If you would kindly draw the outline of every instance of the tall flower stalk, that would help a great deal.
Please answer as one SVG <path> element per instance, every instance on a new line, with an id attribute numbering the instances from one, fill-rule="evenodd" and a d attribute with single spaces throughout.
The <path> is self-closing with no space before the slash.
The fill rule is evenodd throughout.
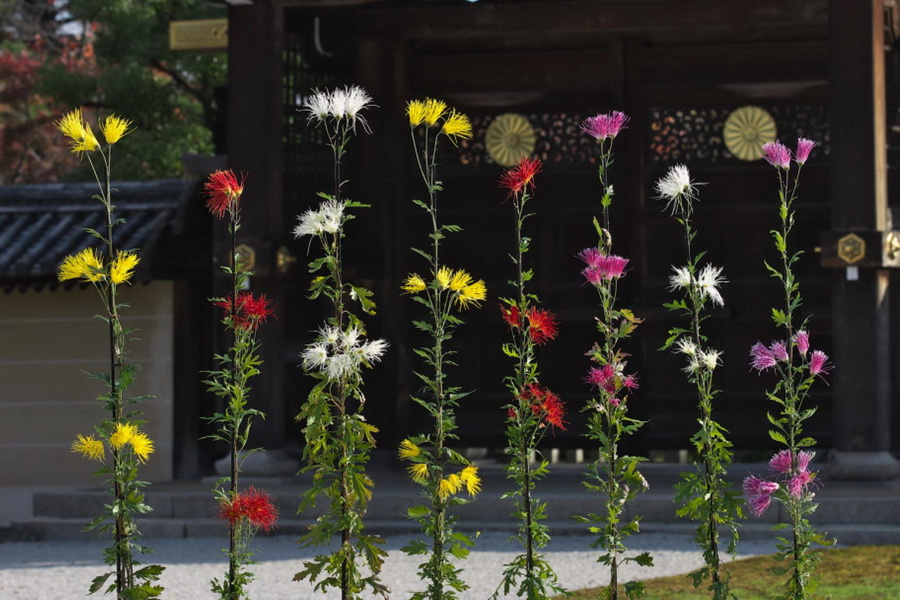
<path id="1" fill-rule="evenodd" d="M 708 263 L 700 267 L 705 251 L 696 252 L 693 245 L 697 233 L 692 222 L 694 203 L 698 201 L 696 184 L 691 180 L 689 170 L 683 165 L 675 165 L 655 184 L 658 198 L 665 200 L 672 216 L 682 227 L 685 245 L 686 266 L 673 268 L 669 289 L 683 296 L 664 305 L 687 319 L 689 325 L 672 328 L 662 350 L 673 349 L 684 357 L 687 363 L 683 371 L 696 390 L 698 403 L 700 428 L 690 439 L 696 453 L 695 471 L 682 474 L 682 480 L 676 484 L 676 500 L 680 505 L 676 515 L 697 521 L 695 540 L 703 552 L 704 566 L 690 575 L 696 588 L 708 580 L 708 588 L 715 600 L 726 600 L 731 597 L 729 576 L 721 558 L 720 529 L 726 529 L 730 537 L 726 552 L 734 557 L 739 536 L 737 522 L 742 516 L 740 503 L 724 478 L 732 461 L 731 443 L 727 437 L 727 430 L 713 418 L 713 401 L 720 391 L 715 388 L 714 374 L 721 361 L 721 352 L 709 346 L 700 326 L 708 317 L 709 306 L 725 306 L 718 286 L 724 282 L 721 269 Z"/>
<path id="2" fill-rule="evenodd" d="M 248 545 L 260 526 L 267 531 L 274 525 L 277 514 L 267 495 L 252 489 L 241 491 L 238 483 L 243 461 L 252 450 L 247 448 L 252 419 L 265 417 L 264 413 L 249 406 L 249 380 L 260 372 L 258 329 L 268 318 L 274 316 L 269 300 L 263 295 L 256 296 L 247 290 L 251 274 L 236 250 L 236 240 L 240 225 L 243 180 L 230 170 L 213 172 L 205 184 L 207 207 L 214 216 L 220 219 L 227 216 L 230 247 L 229 263 L 220 267 L 230 280 L 230 295 L 212 300 L 223 312 L 222 323 L 230 336 L 231 345 L 226 353 L 215 357 L 221 369 L 207 373 L 206 387 L 224 402 L 224 410 L 207 419 L 218 428 L 209 438 L 228 444 L 230 458 L 229 475 L 220 479 L 212 490 L 220 508 L 220 517 L 229 523 L 228 570 L 223 580 L 213 579 L 211 590 L 225 600 L 241 600 L 247 597 L 245 587 L 255 576 L 245 568 L 251 564 L 253 554 Z"/>
<path id="3" fill-rule="evenodd" d="M 367 125 L 361 111 L 371 106 L 371 97 L 357 86 L 327 92 L 315 91 L 304 105 L 310 121 L 323 128 L 333 155 L 334 187 L 331 194 L 323 194 L 319 208 L 300 215 L 293 233 L 296 238 L 308 236 L 318 242 L 323 254 L 309 263 L 309 272 L 315 275 L 310 287 L 310 299 L 324 297 L 331 301 L 332 313 L 319 330 L 316 339 L 302 352 L 302 363 L 306 372 L 317 381 L 297 417 L 304 424 L 306 472 L 313 472 L 312 484 L 302 500 L 300 511 L 324 498 L 329 501 L 328 507 L 300 540 L 304 548 L 329 546 L 333 537 L 340 534 L 340 546 L 329 554 L 321 554 L 304 564 L 305 569 L 295 575 L 294 580 L 308 579 L 316 583 L 316 590 L 340 589 L 342 600 L 359 598 L 367 588 L 386 597 L 389 592 L 379 579 L 386 552 L 380 546 L 385 541 L 377 536 L 365 534 L 363 521 L 372 492 L 373 482 L 365 472 L 378 430 L 364 419 L 363 368 L 370 368 L 382 359 L 388 343 L 381 339 L 367 341 L 364 322 L 350 308 L 355 301 L 366 315 L 376 314 L 371 291 L 345 281 L 342 247 L 346 223 L 353 218 L 348 210 L 369 206 L 342 198 L 342 161 L 359 122 L 367 131 Z M 365 562 L 368 574 L 363 573 L 360 562 Z"/>
<path id="4" fill-rule="evenodd" d="M 789 237 L 795 222 L 794 204 L 797 200 L 800 172 L 816 143 L 801 137 L 794 153 L 778 141 L 763 145 L 764 158 L 777 170 L 779 182 L 779 205 L 780 228 L 771 232 L 779 258 L 778 266 L 765 265 L 771 276 L 780 282 L 784 291 L 784 305 L 772 309 L 773 322 L 783 333 L 783 338 L 767 345 L 759 342 L 751 348 L 751 367 L 759 372 L 773 370 L 777 378 L 775 386 L 766 396 L 779 407 L 777 413 L 766 413 L 772 428 L 769 432 L 771 439 L 786 447 L 770 459 L 770 475 L 763 478 L 752 476 L 745 479 L 744 490 L 750 512 L 759 517 L 775 497 L 783 505 L 789 517 L 791 537 L 778 537 L 778 550 L 774 559 L 788 566 L 776 568 L 780 574 L 788 574 L 785 592 L 780 598 L 800 600 L 812 597 L 819 582 L 813 574 L 820 555 L 810 551 L 812 544 L 829 545 L 834 543 L 812 527 L 808 519 L 816 509 L 812 487 L 819 482 L 809 464 L 815 454 L 803 449 L 815 446 L 816 440 L 803 434 L 804 423 L 816 413 L 816 407 L 809 407 L 809 391 L 817 376 L 823 377 L 830 368 L 827 355 L 819 350 L 811 351 L 806 317 L 798 327 L 797 316 L 802 300 L 794 269 L 803 252 L 790 250 Z"/>
<path id="5" fill-rule="evenodd" d="M 419 171 L 428 193 L 427 201 L 413 200 L 414 204 L 426 212 L 431 222 L 430 247 L 412 249 L 429 263 L 430 275 L 428 280 L 417 274 L 410 274 L 401 288 L 427 310 L 426 320 L 413 321 L 414 326 L 431 337 L 431 346 L 415 349 L 427 368 L 415 373 L 424 384 L 422 394 L 411 398 L 426 410 L 434 422 L 434 431 L 404 440 L 399 449 L 399 457 L 410 462 L 409 473 L 414 482 L 422 486 L 426 503 L 409 509 L 408 514 L 422 526 L 426 540 L 415 540 L 402 549 L 409 555 L 426 555 L 427 559 L 419 565 L 419 576 L 427 588 L 412 595 L 413 600 L 451 600 L 468 588 L 454 559 L 463 560 L 475 542 L 468 535 L 452 530 L 457 518 L 450 513 L 450 508 L 468 502 L 460 494 L 464 491 L 473 496 L 479 492 L 481 484 L 477 468 L 448 445 L 455 439 L 456 422 L 455 409 L 468 393 L 448 383 L 446 370 L 452 363 L 454 352 L 447 345 L 461 320 L 453 311 L 479 305 L 487 295 L 483 280 L 475 280 L 465 270 L 453 270 L 442 263 L 440 257 L 441 242 L 447 234 L 460 231 L 459 226 L 440 223 L 438 211 L 438 194 L 443 188 L 437 177 L 437 152 L 441 142 L 447 140 L 455 144 L 458 138 L 471 138 L 471 125 L 467 116 L 447 106 L 443 101 L 430 99 L 410 101 L 407 106 L 412 143 Z"/>
<path id="6" fill-rule="evenodd" d="M 625 539 L 639 530 L 639 515 L 627 520 L 625 513 L 628 504 L 648 484 L 637 468 L 644 458 L 622 454 L 621 447 L 624 437 L 635 433 L 645 422 L 628 416 L 628 403 L 631 391 L 638 388 L 636 374 L 627 372 L 627 355 L 620 346 L 642 321 L 631 310 L 618 306 L 618 282 L 625 275 L 628 259 L 614 254 L 609 211 L 613 198 L 613 188 L 609 182 L 609 170 L 613 162 L 612 143 L 627 123 L 628 117 L 619 111 L 588 118 L 582 125 L 583 130 L 601 144 L 598 173 L 603 195 L 601 199 L 602 219 L 594 218 L 594 225 L 599 237 L 597 246 L 584 249 L 578 256 L 586 265 L 582 272 L 585 280 L 597 291 L 601 312 L 596 321 L 601 340 L 594 345 L 588 354 L 593 364 L 585 380 L 596 390 L 596 396 L 589 400 L 584 410 L 589 413 L 586 437 L 599 445 L 599 459 L 590 466 L 586 489 L 605 495 L 606 502 L 604 513 L 592 513 L 580 518 L 598 536 L 592 546 L 604 551 L 597 561 L 609 567 L 610 580 L 603 596 L 609 600 L 619 600 L 619 569 L 624 563 L 633 562 L 643 566 L 652 566 L 652 557 L 647 552 L 634 556 L 626 556 Z M 645 586 L 639 581 L 624 582 L 624 590 L 628 598 L 641 597 Z"/>
<path id="7" fill-rule="evenodd" d="M 99 124 L 107 146 L 103 147 L 78 109 L 65 115 L 55 126 L 70 140 L 72 151 L 87 159 L 98 185 L 98 194 L 94 196 L 105 208 L 105 230 L 85 230 L 100 242 L 101 250 L 90 247 L 65 258 L 59 269 L 59 281 L 74 280 L 91 283 L 101 298 L 104 312 L 100 316 L 108 325 L 109 371 L 90 375 L 106 385 L 107 391 L 98 397 L 109 415 L 96 426 L 94 434 L 77 436 L 71 450 L 102 464 L 95 475 L 103 479 L 109 487 L 113 500 L 87 527 L 112 534 L 113 544 L 104 551 L 105 562 L 116 570 L 94 578 L 89 593 L 102 590 L 111 576 L 116 578 L 104 591 L 115 592 L 118 599 L 157 598 L 164 588 L 156 583 L 164 567 L 152 564 L 135 570 L 139 564 L 134 555 L 150 551 L 137 543 L 140 537 L 135 518 L 152 510 L 144 502 L 143 488 L 148 484 L 137 479 L 139 465 L 146 463 L 155 446 L 146 434 L 140 431 L 140 411 L 135 407 L 147 397 L 130 397 L 125 394 L 136 377 L 139 367 L 126 361 L 126 347 L 133 331 L 123 326 L 119 310 L 125 307 L 119 297 L 120 286 L 129 283 L 140 260 L 135 252 L 116 248 L 113 229 L 123 221 L 115 217 L 111 183 L 112 147 L 133 129 L 130 121 L 114 115 L 108 117 Z"/>
<path id="8" fill-rule="evenodd" d="M 526 291 L 526 285 L 534 276 L 533 270 L 525 267 L 525 255 L 530 247 L 530 238 L 523 236 L 523 229 L 526 219 L 531 216 L 525 206 L 533 198 L 536 176 L 543 166 L 538 158 L 523 158 L 516 166 L 505 171 L 499 185 L 508 190 L 508 198 L 512 200 L 516 238 L 516 252 L 511 256 L 516 269 L 516 277 L 509 282 L 515 289 L 515 297 L 501 299 L 501 315 L 510 328 L 511 341 L 503 345 L 503 352 L 514 361 L 513 374 L 503 379 L 513 399 L 504 407 L 507 412 L 506 431 L 510 461 L 506 475 L 516 483 L 516 489 L 504 495 L 515 500 L 515 515 L 521 519 L 516 538 L 525 551 L 506 566 L 501 583 L 494 596 L 507 595 L 514 587 L 519 598 L 540 599 L 564 592 L 557 582 L 557 576 L 540 551 L 550 540 L 548 528 L 540 522 L 545 516 L 546 505 L 533 496 L 536 482 L 548 473 L 548 462 L 543 459 L 537 467 L 532 465 L 538 444 L 550 427 L 564 429 L 564 406 L 558 396 L 540 384 L 536 347 L 557 338 L 558 322 L 553 314 L 539 307 L 539 297 Z"/>

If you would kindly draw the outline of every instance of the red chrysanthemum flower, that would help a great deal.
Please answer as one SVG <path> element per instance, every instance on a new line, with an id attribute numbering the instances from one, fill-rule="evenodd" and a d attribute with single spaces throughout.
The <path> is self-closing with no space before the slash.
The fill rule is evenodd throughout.
<path id="1" fill-rule="evenodd" d="M 518 307 L 514 305 L 507 308 L 501 304 L 500 306 L 501 314 L 503 318 L 508 324 L 511 327 L 516 328 L 521 327 L 521 316 Z"/>
<path id="2" fill-rule="evenodd" d="M 536 344 L 541 345 L 556 338 L 558 331 L 558 322 L 553 314 L 548 311 L 531 307 L 526 314 L 529 324 L 529 333 L 532 339 Z"/>
<path id="3" fill-rule="evenodd" d="M 245 518 L 254 526 L 263 528 L 267 532 L 274 528 L 278 515 L 277 509 L 272 503 L 268 493 L 260 491 L 250 486 L 248 489 L 235 495 L 231 500 L 223 500 L 220 505 L 219 518 L 227 521 L 232 525 L 236 525 L 240 520 Z"/>
<path id="4" fill-rule="evenodd" d="M 227 315 L 232 312 L 232 304 L 235 312 L 231 315 L 234 327 L 238 329 L 256 328 L 269 317 L 274 317 L 275 315 L 268 298 L 263 294 L 255 298 L 251 292 L 240 292 L 233 304 L 230 296 L 214 304 L 223 309 Z"/>
<path id="5" fill-rule="evenodd" d="M 533 189 L 535 188 L 534 177 L 542 170 L 542 162 L 536 157 L 525 157 L 516 166 L 506 170 L 502 175 L 500 181 L 500 187 L 505 188 L 509 190 L 509 196 L 513 196 L 519 194 L 524 189 L 529 186 Z"/>
<path id="6" fill-rule="evenodd" d="M 529 404 L 532 412 L 536 416 L 540 416 L 546 425 L 549 425 L 560 429 L 565 430 L 564 418 L 565 414 L 565 408 L 563 403 L 557 395 L 539 384 L 534 383 L 528 385 L 521 395 L 521 399 L 525 402 Z"/>
<path id="7" fill-rule="evenodd" d="M 206 205 L 212 214 L 218 218 L 222 218 L 226 212 L 234 211 L 243 191 L 244 177 L 242 176 L 240 182 L 232 170 L 223 171 L 218 170 L 209 175 L 208 181 L 204 185 L 204 191 L 208 197 Z"/>

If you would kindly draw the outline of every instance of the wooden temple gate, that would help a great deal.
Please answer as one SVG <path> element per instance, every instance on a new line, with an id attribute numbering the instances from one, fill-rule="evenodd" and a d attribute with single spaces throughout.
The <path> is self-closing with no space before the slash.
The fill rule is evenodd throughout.
<path id="1" fill-rule="evenodd" d="M 888 324 L 889 261 L 872 242 L 855 281 L 848 281 L 840 260 L 825 268 L 817 252 L 852 230 L 880 240 L 890 231 L 885 148 L 888 110 L 896 111 L 895 95 L 885 95 L 884 60 L 895 61 L 891 24 L 897 10 L 890 0 L 683 0 L 515 2 L 321 2 L 258 0 L 229 11 L 229 166 L 249 173 L 243 239 L 257 254 L 255 289 L 276 298 L 280 320 L 264 332 L 266 373 L 254 390 L 268 415 L 262 441 L 269 447 L 297 446 L 300 426 L 292 420 L 308 389 L 296 356 L 321 318 L 319 307 L 304 298 L 306 245 L 289 239 L 295 216 L 314 204 L 329 160 L 297 106 L 310 89 L 349 83 L 363 85 L 380 106 L 366 114 L 374 133 L 352 141 L 349 195 L 373 206 L 349 227 L 348 252 L 355 276 L 374 289 L 381 309 L 370 333 L 391 340 L 390 357 L 367 383 L 370 419 L 382 429 L 382 449 L 425 427 L 424 415 L 412 402 L 415 335 L 409 323 L 419 307 L 397 292 L 406 273 L 424 268 L 408 247 L 425 243 L 426 227 L 410 200 L 424 194 L 415 170 L 404 109 L 406 100 L 428 96 L 444 99 L 473 118 L 475 137 L 441 157 L 442 218 L 465 229 L 447 242 L 448 263 L 486 279 L 490 299 L 481 310 L 468 312 L 454 344 L 461 354 L 453 379 L 473 391 L 460 413 L 462 446 L 503 446 L 503 376 L 511 369 L 499 346 L 507 338 L 495 298 L 509 293 L 512 214 L 497 183 L 501 170 L 485 147 L 485 133 L 500 115 L 516 114 L 535 130 L 535 153 L 545 162 L 529 227 L 538 295 L 562 320 L 560 340 L 540 353 L 545 382 L 568 402 L 570 427 L 548 439 L 548 446 L 582 446 L 585 354 L 593 342 L 596 299 L 581 283 L 576 253 L 596 240 L 590 220 L 600 210 L 595 144 L 577 128 L 583 118 L 611 110 L 624 110 L 633 120 L 616 143 L 614 229 L 617 250 L 631 259 L 631 270 L 622 283 L 623 299 L 645 322 L 627 346 L 642 386 L 631 404 L 635 415 L 649 420 L 629 451 L 685 448 L 695 427 L 695 402 L 676 357 L 657 351 L 674 319 L 663 307 L 670 266 L 684 263 L 677 227 L 652 198 L 654 182 L 674 163 L 685 163 L 702 186 L 696 222 L 709 261 L 726 269 L 725 304 L 706 325 L 713 345 L 725 351 L 717 410 L 740 450 L 768 447 L 765 389 L 774 381 L 749 371 L 749 347 L 777 335 L 768 313 L 782 293 L 762 264 L 775 256 L 769 232 L 777 223 L 777 177 L 764 161 L 740 160 L 724 141 L 728 118 L 743 106 L 764 110 L 787 145 L 804 135 L 820 142 L 803 174 L 794 244 L 806 253 L 798 268 L 814 345 L 833 355 L 838 366 L 831 386 L 817 386 L 813 399 L 820 407 L 808 430 L 822 445 L 888 465 L 874 475 L 897 472 L 887 452 L 897 446 L 887 354 L 897 343 Z M 868 83 L 855 81 L 859 60 L 868 65 Z"/>

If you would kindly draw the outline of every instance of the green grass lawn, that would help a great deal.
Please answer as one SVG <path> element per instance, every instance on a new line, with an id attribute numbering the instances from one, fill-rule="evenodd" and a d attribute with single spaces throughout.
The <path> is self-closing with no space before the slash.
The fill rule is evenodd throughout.
<path id="1" fill-rule="evenodd" d="M 900 546 L 860 546 L 847 548 L 825 550 L 816 572 L 821 578 L 821 584 L 817 591 L 817 596 L 834 600 L 883 600 L 900 598 Z M 768 569 L 776 564 L 769 555 L 736 561 L 728 566 L 732 576 L 733 591 L 740 600 L 767 600 L 782 592 L 785 576 L 774 576 Z M 690 579 L 682 575 L 648 580 L 645 598 L 656 600 L 699 600 L 711 598 L 705 589 L 695 590 Z M 598 589 L 587 589 L 574 592 L 573 598 L 580 600 L 598 598 Z"/>

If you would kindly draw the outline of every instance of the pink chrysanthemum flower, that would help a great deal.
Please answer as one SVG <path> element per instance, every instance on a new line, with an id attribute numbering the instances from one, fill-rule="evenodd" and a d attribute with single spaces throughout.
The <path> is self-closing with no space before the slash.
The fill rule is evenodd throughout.
<path id="1" fill-rule="evenodd" d="M 792 454 L 790 450 L 786 449 L 777 453 L 770 459 L 769 464 L 770 470 L 776 473 L 786 474 L 790 473 L 793 467 L 792 462 Z"/>
<path id="2" fill-rule="evenodd" d="M 788 493 L 795 498 L 801 497 L 805 491 L 808 485 L 814 481 L 812 474 L 806 471 L 800 471 L 789 480 L 787 484 Z"/>
<path id="3" fill-rule="evenodd" d="M 619 111 L 613 111 L 609 113 L 601 114 L 587 118 L 581 125 L 582 130 L 596 139 L 601 141 L 612 138 L 615 138 L 626 125 L 630 119 L 623 113 Z"/>
<path id="4" fill-rule="evenodd" d="M 589 384 L 605 391 L 610 394 L 616 393 L 616 374 L 615 369 L 612 365 L 608 364 L 601 367 L 592 367 L 584 381 Z"/>
<path id="5" fill-rule="evenodd" d="M 579 254 L 579 258 L 585 261 L 588 265 L 582 272 L 588 282 L 595 286 L 599 285 L 603 280 L 610 280 L 622 277 L 630 259 L 615 255 L 606 256 L 595 249 L 586 249 Z"/>
<path id="6" fill-rule="evenodd" d="M 803 165 L 807 160 L 812 150 L 817 144 L 816 142 L 805 138 L 798 138 L 797 147 L 795 153 L 795 162 L 799 165 Z"/>
<path id="7" fill-rule="evenodd" d="M 779 341 L 771 344 L 769 349 L 775 359 L 775 360 L 784 362 L 788 361 L 789 357 L 787 351 L 786 345 L 783 341 Z"/>
<path id="8" fill-rule="evenodd" d="M 750 511 L 754 516 L 759 517 L 764 513 L 771 503 L 771 495 L 763 494 L 764 495 L 754 496 L 747 500 L 747 505 Z"/>
<path id="9" fill-rule="evenodd" d="M 764 154 L 763 157 L 769 163 L 777 168 L 788 169 L 790 165 L 791 157 L 791 151 L 785 146 L 778 141 L 765 143 L 762 148 Z"/>
<path id="10" fill-rule="evenodd" d="M 800 330 L 794 337 L 794 342 L 798 350 L 802 356 L 806 355 L 809 349 L 809 334 L 804 330 Z"/>
<path id="11" fill-rule="evenodd" d="M 590 267 L 598 268 L 604 256 L 598 248 L 594 247 L 589 248 L 586 248 L 577 254 L 577 257 L 586 263 Z"/>
<path id="12" fill-rule="evenodd" d="M 771 495 L 780 488 L 777 483 L 753 476 L 748 476 L 743 483 L 743 489 L 744 493 L 747 498 L 747 504 L 751 512 L 758 517 L 767 509 L 771 501 Z"/>
<path id="13" fill-rule="evenodd" d="M 770 468 L 773 472 L 783 474 L 791 474 L 793 467 L 792 454 L 789 449 L 784 449 L 773 456 L 769 463 Z M 800 451 L 796 456 L 796 468 L 798 472 L 807 472 L 810 462 L 815 453 L 804 451 Z"/>
<path id="14" fill-rule="evenodd" d="M 810 374 L 814 376 L 820 373 L 827 373 L 831 367 L 826 364 L 828 357 L 825 353 L 819 350 L 817 350 L 812 353 L 809 364 Z"/>
<path id="15" fill-rule="evenodd" d="M 759 342 L 752 347 L 750 352 L 752 360 L 751 363 L 751 368 L 761 371 L 775 366 L 777 362 L 771 350 L 760 342 Z"/>

